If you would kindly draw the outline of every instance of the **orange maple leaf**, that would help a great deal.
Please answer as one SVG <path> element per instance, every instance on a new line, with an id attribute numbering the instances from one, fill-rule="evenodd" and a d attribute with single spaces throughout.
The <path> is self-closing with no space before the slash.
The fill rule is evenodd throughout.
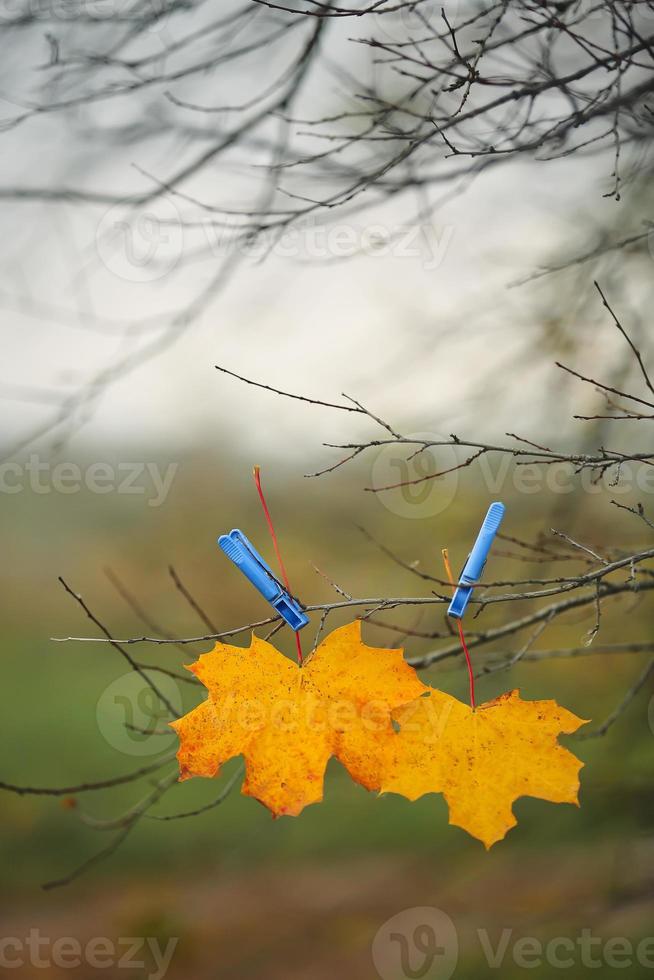
<path id="1" fill-rule="evenodd" d="M 511 805 L 520 796 L 530 796 L 558 803 L 568 802 L 578 805 L 579 772 L 584 764 L 557 742 L 558 734 L 575 732 L 585 722 L 552 700 L 522 701 L 516 689 L 480 706 L 474 710 L 447 694 L 432 688 L 429 695 L 393 714 L 400 729 L 396 738 L 385 746 L 388 753 L 381 790 L 399 793 L 412 801 L 429 792 L 442 792 L 449 806 L 450 824 L 458 826 L 483 842 L 487 849 L 502 838 L 517 823 Z"/>
<path id="2" fill-rule="evenodd" d="M 367 647 L 362 641 L 359 621 L 338 629 L 327 636 L 301 668 L 265 641 L 253 635 L 249 649 L 219 643 L 189 667 L 208 689 L 209 698 L 172 725 L 181 740 L 178 755 L 181 780 L 193 776 L 215 777 L 222 763 L 239 754 L 245 758 L 246 774 L 242 792 L 261 801 L 276 815 L 298 815 L 306 805 L 322 800 L 325 769 L 330 756 L 337 756 L 354 780 L 369 789 L 379 789 L 387 742 L 395 736 L 390 712 L 418 697 L 427 689 L 403 658 L 402 650 Z"/>

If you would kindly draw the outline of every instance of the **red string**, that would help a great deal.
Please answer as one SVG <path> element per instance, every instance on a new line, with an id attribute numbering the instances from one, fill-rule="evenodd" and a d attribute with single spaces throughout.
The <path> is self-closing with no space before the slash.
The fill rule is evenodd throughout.
<path id="1" fill-rule="evenodd" d="M 273 545 L 284 583 L 289 593 L 292 593 L 291 587 L 284 563 L 282 558 L 272 520 L 264 495 L 261 484 L 260 470 L 260 466 L 254 466 L 253 471 L 253 476 L 270 534 L 272 539 Z M 302 665 L 303 661 L 302 651 L 299 631 L 295 631 L 298 664 Z"/>
<path id="2" fill-rule="evenodd" d="M 461 621 L 457 620 L 459 636 L 465 657 L 468 671 L 469 680 L 470 702 L 472 710 L 474 711 L 476 706 L 475 701 L 475 686 L 474 675 L 472 667 L 471 660 L 462 629 Z"/>
<path id="3" fill-rule="evenodd" d="M 475 697 L 475 683 L 473 670 L 470 655 L 466 643 L 460 619 L 457 619 L 458 632 L 460 640 L 465 657 L 468 671 L 470 704 L 473 712 L 476 706 Z M 454 589 L 455 583 L 452 573 L 447 549 L 442 549 L 442 554 L 445 567 L 449 580 Z"/>

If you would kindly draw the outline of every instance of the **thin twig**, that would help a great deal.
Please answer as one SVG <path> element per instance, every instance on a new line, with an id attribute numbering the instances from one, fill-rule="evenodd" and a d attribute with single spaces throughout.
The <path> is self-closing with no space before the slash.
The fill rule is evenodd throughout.
<path id="1" fill-rule="evenodd" d="M 178 574 L 173 566 L 169 564 L 168 570 L 175 586 L 199 617 L 207 628 L 215 634 L 218 634 L 218 629 L 213 623 L 201 606 L 180 579 Z"/>
<path id="2" fill-rule="evenodd" d="M 81 596 L 73 591 L 61 576 L 57 578 L 66 591 L 81 607 L 92 622 L 101 630 L 107 642 L 113 646 L 151 689 L 175 718 L 180 715 L 167 698 L 159 689 L 145 671 L 118 642 L 114 639 L 106 628 L 91 611 Z M 161 638 L 162 643 L 177 642 Z"/>

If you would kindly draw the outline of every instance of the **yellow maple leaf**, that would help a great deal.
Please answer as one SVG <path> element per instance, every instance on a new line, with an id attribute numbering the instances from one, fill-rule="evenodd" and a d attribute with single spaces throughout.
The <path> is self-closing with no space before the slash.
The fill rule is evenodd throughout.
<path id="1" fill-rule="evenodd" d="M 473 709 L 435 688 L 428 695 L 393 714 L 399 728 L 398 736 L 385 747 L 388 753 L 381 790 L 398 793 L 412 800 L 431 792 L 443 793 L 449 806 L 450 824 L 458 826 L 483 842 L 487 849 L 502 838 L 517 822 L 512 811 L 512 803 L 521 796 L 531 796 L 557 803 L 578 803 L 579 772 L 584 764 L 557 742 L 558 734 L 575 732 L 585 722 L 552 700 L 522 701 L 516 689 Z"/>
<path id="2" fill-rule="evenodd" d="M 427 688 L 404 660 L 402 650 L 367 647 L 362 641 L 359 621 L 331 632 L 302 667 L 282 655 L 273 645 L 253 635 L 249 649 L 220 643 L 188 667 L 209 690 L 209 698 L 172 725 L 181 740 L 178 755 L 181 779 L 197 776 L 214 777 L 225 761 L 240 754 L 245 758 L 246 774 L 242 792 L 261 801 L 276 815 L 298 815 L 307 804 L 322 800 L 324 775 L 329 758 L 336 755 L 355 781 L 369 789 L 380 789 L 387 742 L 395 737 L 391 711 L 418 698 Z"/>

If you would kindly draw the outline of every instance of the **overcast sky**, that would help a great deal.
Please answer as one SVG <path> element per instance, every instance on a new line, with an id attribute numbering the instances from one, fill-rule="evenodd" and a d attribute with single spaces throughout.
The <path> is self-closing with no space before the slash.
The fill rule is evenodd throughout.
<path id="1" fill-rule="evenodd" d="M 333 222 L 328 232 L 309 229 L 292 234 L 267 255 L 244 256 L 227 283 L 198 321 L 160 354 L 109 386 L 71 442 L 73 451 L 107 440 L 118 445 L 189 446 L 228 431 L 246 449 L 293 453 L 296 448 L 362 431 L 358 421 L 283 401 L 216 374 L 214 363 L 270 385 L 333 401 L 344 390 L 405 430 L 501 435 L 518 412 L 525 425 L 557 424 L 570 410 L 544 395 L 556 372 L 547 361 L 531 365 L 524 359 L 538 332 L 534 300 L 557 283 L 506 287 L 577 242 L 581 215 L 589 211 L 599 218 L 615 213 L 616 203 L 601 199 L 611 160 L 511 164 L 489 171 L 440 208 L 426 227 L 410 226 L 406 203 Z M 199 228 L 192 237 L 176 225 L 177 203 L 164 198 L 149 217 L 135 219 L 121 209 L 68 204 L 52 208 L 32 203 L 3 205 L 5 234 L 2 249 L 3 362 L 0 380 L 5 397 L 5 444 L 20 440 L 54 411 L 44 398 L 77 388 L 96 372 L 156 338 L 157 332 L 143 332 L 143 321 L 157 313 L 178 308 L 204 287 L 226 253 L 212 230 Z M 141 157 L 138 146 L 110 161 L 95 153 L 90 171 L 82 173 L 79 130 L 67 134 L 64 118 L 18 127 L 0 164 L 2 185 L 74 182 L 117 188 L 132 186 L 137 163 L 168 171 L 172 162 L 159 146 L 157 161 Z M 201 262 L 188 262 L 193 247 L 204 239 L 214 251 Z M 383 231 L 394 238 L 381 254 L 370 255 L 372 239 Z M 137 334 L 119 326 L 89 324 L 88 314 L 133 324 Z M 4 86 L 5 112 L 22 100 Z"/>

